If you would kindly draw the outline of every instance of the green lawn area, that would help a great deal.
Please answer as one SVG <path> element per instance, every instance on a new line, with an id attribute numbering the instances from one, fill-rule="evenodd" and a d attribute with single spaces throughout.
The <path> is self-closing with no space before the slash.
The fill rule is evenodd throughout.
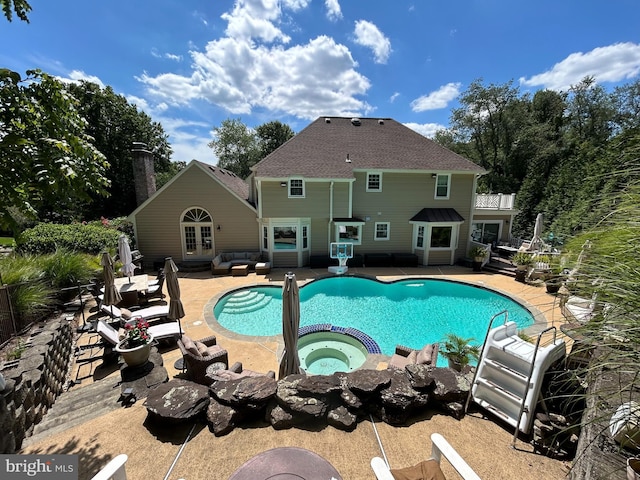
<path id="1" fill-rule="evenodd" d="M 14 239 L 11 237 L 0 237 L 0 246 L 13 246 L 14 244 Z"/>

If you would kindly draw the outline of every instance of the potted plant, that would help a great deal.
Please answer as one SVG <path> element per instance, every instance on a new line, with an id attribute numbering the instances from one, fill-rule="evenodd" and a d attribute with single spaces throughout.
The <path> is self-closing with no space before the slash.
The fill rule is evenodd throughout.
<path id="1" fill-rule="evenodd" d="M 473 359 L 478 360 L 480 352 L 480 347 L 475 345 L 471 345 L 470 342 L 474 341 L 474 338 L 465 338 L 452 333 L 446 335 L 445 341 L 443 343 L 443 347 L 440 351 L 443 356 L 448 360 L 450 368 L 460 372 Z"/>
<path id="2" fill-rule="evenodd" d="M 517 252 L 511 259 L 512 263 L 516 266 L 518 270 L 526 270 L 533 262 L 531 254 L 524 252 Z"/>
<path id="3" fill-rule="evenodd" d="M 487 255 L 487 249 L 477 246 L 475 246 L 470 250 L 469 255 L 472 259 L 473 271 L 481 271 L 482 264 Z"/>
<path id="4" fill-rule="evenodd" d="M 126 323 L 124 327 L 125 331 L 125 338 L 113 349 L 122 356 L 124 361 L 128 366 L 133 367 L 139 366 L 145 364 L 149 359 L 151 344 L 153 337 L 148 333 L 149 323 L 141 317 L 134 317 Z"/>
<path id="5" fill-rule="evenodd" d="M 559 289 L 563 285 L 564 281 L 564 269 L 562 263 L 553 257 L 549 262 L 549 273 L 546 275 L 544 280 L 546 288 L 547 293 L 554 294 L 558 293 Z"/>

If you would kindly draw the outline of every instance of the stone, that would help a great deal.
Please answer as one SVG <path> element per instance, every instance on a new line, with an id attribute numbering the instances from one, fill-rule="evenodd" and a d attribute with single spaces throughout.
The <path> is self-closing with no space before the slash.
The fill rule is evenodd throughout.
<path id="1" fill-rule="evenodd" d="M 426 390 L 431 388 L 435 385 L 435 380 L 431 373 L 437 368 L 431 365 L 415 364 L 411 364 L 404 367 L 413 388 L 417 390 Z"/>
<path id="2" fill-rule="evenodd" d="M 236 426 L 238 419 L 238 412 L 233 407 L 221 404 L 213 400 L 208 405 L 206 414 L 208 423 L 211 431 L 217 436 L 224 435 L 231 432 Z"/>
<path id="3" fill-rule="evenodd" d="M 473 378 L 473 372 L 461 373 L 449 368 L 436 368 L 429 374 L 434 378 L 435 384 L 435 388 L 430 392 L 432 400 L 438 403 L 445 404 L 456 402 L 465 403 Z"/>
<path id="4" fill-rule="evenodd" d="M 285 410 L 279 405 L 275 402 L 273 402 L 267 406 L 266 419 L 270 423 L 274 429 L 279 430 L 291 428 L 295 426 L 296 424 L 294 416 L 289 412 Z"/>
<path id="5" fill-rule="evenodd" d="M 264 408 L 275 395 L 277 386 L 275 379 L 267 376 L 257 376 L 255 377 L 244 377 L 236 380 L 220 381 L 215 382 L 210 388 L 211 395 L 223 404 L 229 405 L 235 408 L 240 407 L 248 407 L 252 409 L 259 409 Z"/>
<path id="6" fill-rule="evenodd" d="M 310 376 L 309 377 L 305 376 L 297 381 L 297 391 L 310 396 L 321 395 L 328 395 L 328 394 L 341 392 L 342 388 L 340 378 L 334 374 L 332 375 Z"/>
<path id="7" fill-rule="evenodd" d="M 391 382 L 388 387 L 384 388 L 381 392 L 381 397 L 382 406 L 387 408 L 405 410 L 410 409 L 416 398 L 417 393 L 411 386 L 411 384 L 407 376 L 402 371 L 394 370 L 391 375 Z"/>
<path id="8" fill-rule="evenodd" d="M 210 399 L 208 389 L 206 386 L 201 385 L 181 379 L 175 379 L 150 389 L 144 405 L 151 416 L 159 419 L 178 422 L 192 419 L 202 414 L 209 405 Z"/>
<path id="9" fill-rule="evenodd" d="M 121 372 L 122 381 L 120 385 L 122 393 L 128 388 L 132 388 L 135 396 L 139 399 L 147 397 L 149 390 L 167 381 L 168 379 L 168 371 L 162 366 L 155 365 L 150 362 L 140 367 L 125 367 Z"/>
<path id="10" fill-rule="evenodd" d="M 320 398 L 303 395 L 297 389 L 300 380 L 307 378 L 302 375 L 290 375 L 279 381 L 276 393 L 276 398 L 281 407 L 293 414 L 300 414 L 316 418 L 325 416 L 328 408 L 327 403 Z"/>
<path id="11" fill-rule="evenodd" d="M 336 408 L 329 411 L 327 415 L 327 422 L 329 425 L 341 430 L 348 431 L 352 431 L 356 428 L 357 424 L 357 416 L 351 413 L 345 406 L 340 406 Z"/>

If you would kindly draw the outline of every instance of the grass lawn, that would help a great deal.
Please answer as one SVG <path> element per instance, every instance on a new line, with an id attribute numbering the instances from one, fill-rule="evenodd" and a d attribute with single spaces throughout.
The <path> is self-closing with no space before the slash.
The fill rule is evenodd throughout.
<path id="1" fill-rule="evenodd" d="M 14 245 L 14 241 L 13 237 L 1 237 L 0 235 L 0 246 L 8 246 L 6 247 L 12 246 Z"/>

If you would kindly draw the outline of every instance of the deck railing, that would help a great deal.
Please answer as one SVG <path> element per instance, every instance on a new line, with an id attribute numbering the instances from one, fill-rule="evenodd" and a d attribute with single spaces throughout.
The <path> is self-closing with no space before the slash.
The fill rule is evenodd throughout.
<path id="1" fill-rule="evenodd" d="M 476 197 L 475 208 L 478 209 L 507 210 L 513 210 L 515 202 L 516 193 L 506 194 L 498 193 L 500 194 L 477 194 Z"/>

